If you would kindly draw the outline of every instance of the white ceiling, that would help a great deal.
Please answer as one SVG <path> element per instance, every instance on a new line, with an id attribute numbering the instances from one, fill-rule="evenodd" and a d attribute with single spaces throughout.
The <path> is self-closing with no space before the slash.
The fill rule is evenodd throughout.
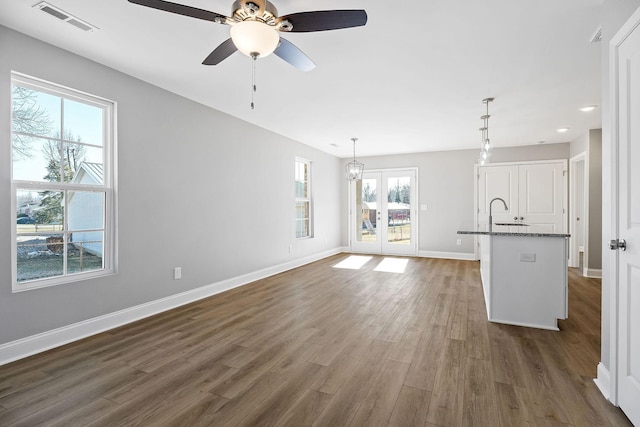
<path id="1" fill-rule="evenodd" d="M 351 156 L 351 137 L 358 137 L 357 156 L 480 148 L 483 98 L 495 97 L 490 107 L 490 137 L 495 147 L 571 141 L 589 129 L 602 127 L 600 107 L 588 114 L 578 110 L 582 105 L 601 104 L 600 81 L 600 43 L 589 43 L 600 24 L 600 6 L 604 0 L 434 0 L 426 2 L 394 2 L 379 0 L 273 0 L 280 15 L 311 10 L 366 9 L 369 21 L 365 27 L 313 33 L 284 34 L 318 65 L 313 71 L 302 73 L 274 55 L 257 60 L 256 108 L 251 110 L 251 60 L 238 52 L 217 66 L 205 66 L 200 63 L 216 46 L 229 37 L 229 27 L 135 5 L 123 0 L 52 0 L 48 2 L 100 28 L 96 32 L 84 32 L 32 7 L 40 0 L 0 1 L 0 24 L 45 41 L 280 134 L 343 158 Z M 174 0 L 186 4 L 230 16 L 232 0 Z M 566 134 L 555 132 L 558 127 L 570 127 Z"/>

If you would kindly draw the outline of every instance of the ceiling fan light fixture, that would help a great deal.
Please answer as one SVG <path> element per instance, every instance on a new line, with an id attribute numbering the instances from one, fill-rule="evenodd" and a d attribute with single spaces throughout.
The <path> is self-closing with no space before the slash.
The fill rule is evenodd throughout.
<path id="1" fill-rule="evenodd" d="M 250 57 L 264 57 L 274 52 L 278 45 L 280 38 L 276 30 L 270 26 L 261 22 L 252 20 L 247 20 L 236 23 L 231 27 L 230 34 L 234 44 L 239 51 Z"/>

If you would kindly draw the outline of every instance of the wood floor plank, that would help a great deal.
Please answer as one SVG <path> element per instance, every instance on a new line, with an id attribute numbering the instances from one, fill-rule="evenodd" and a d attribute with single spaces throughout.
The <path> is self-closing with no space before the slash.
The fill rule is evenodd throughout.
<path id="1" fill-rule="evenodd" d="M 495 425 L 631 426 L 625 415 L 602 396 L 592 380 L 600 357 L 600 280 L 581 277 L 579 269 L 569 270 L 569 319 L 559 321 L 560 332 L 488 323 L 477 261 L 408 258 L 405 274 L 374 271 L 384 257 L 374 256 L 359 271 L 333 268 L 351 254 L 339 254 L 38 355 L 0 367 L 0 423 L 1 427 L 42 425 L 65 426 L 214 426 L 240 425 L 317 426 L 374 425 L 404 426 Z"/>
<path id="2" fill-rule="evenodd" d="M 534 424 L 535 416 L 530 412 L 526 395 L 521 388 L 513 385 L 499 382 L 495 382 L 494 385 L 496 398 L 495 401 L 499 415 L 500 425 L 504 427 L 517 426 L 524 426 Z"/>
<path id="3" fill-rule="evenodd" d="M 325 409 L 314 423 L 313 426 L 328 426 L 347 425 L 351 422 L 364 398 L 365 398 L 374 382 L 382 369 L 384 361 L 388 355 L 390 348 L 392 344 L 386 341 L 374 340 L 371 344 L 369 351 L 366 356 L 359 360 L 357 365 L 349 377 L 336 392 Z"/>
<path id="4" fill-rule="evenodd" d="M 433 325 L 424 330 L 417 348 L 415 355 L 405 379 L 405 385 L 412 387 L 420 388 L 427 391 L 433 391 L 437 371 L 445 353 L 443 350 L 446 346 L 447 341 L 445 337 L 446 331 L 445 326 Z"/>
<path id="5" fill-rule="evenodd" d="M 495 378 L 493 378 L 491 365 L 489 361 L 467 357 L 465 363 L 463 414 L 463 425 L 490 425 L 499 419 L 498 407 L 494 395 Z"/>
<path id="6" fill-rule="evenodd" d="M 427 421 L 434 424 L 446 426 L 453 425 L 463 425 L 464 386 L 465 364 L 467 360 L 465 356 L 464 345 L 463 341 L 447 339 L 445 342 L 444 356 L 441 363 L 438 368 L 427 415 Z"/>
<path id="7" fill-rule="evenodd" d="M 289 427 L 310 426 L 324 410 L 331 399 L 332 395 L 307 388 L 302 395 L 283 415 L 280 420 L 276 421 L 278 426 Z"/>
<path id="8" fill-rule="evenodd" d="M 405 363 L 387 359 L 384 363 L 378 376 L 360 405 L 350 426 L 363 426 L 386 425 L 391 415 L 403 384 L 409 365 Z"/>
<path id="9" fill-rule="evenodd" d="M 388 424 L 389 427 L 416 427 L 425 425 L 431 396 L 431 392 L 417 388 L 407 386 L 403 385 L 397 399 Z"/>

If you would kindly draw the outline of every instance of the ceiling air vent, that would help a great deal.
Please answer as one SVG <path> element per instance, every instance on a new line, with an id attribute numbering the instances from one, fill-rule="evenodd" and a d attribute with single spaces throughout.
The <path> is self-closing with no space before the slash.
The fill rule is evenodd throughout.
<path id="1" fill-rule="evenodd" d="M 60 20 L 70 24 L 76 27 L 85 31 L 90 31 L 97 30 L 98 28 L 60 9 L 44 1 L 39 3 L 34 6 L 40 10 Z"/>
<path id="2" fill-rule="evenodd" d="M 596 31 L 593 35 L 590 40 L 590 43 L 597 43 L 602 41 L 602 28 L 600 27 L 598 27 Z"/>

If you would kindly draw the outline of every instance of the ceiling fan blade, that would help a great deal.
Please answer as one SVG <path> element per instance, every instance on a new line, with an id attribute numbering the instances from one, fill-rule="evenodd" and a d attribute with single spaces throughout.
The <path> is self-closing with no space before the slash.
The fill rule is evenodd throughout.
<path id="1" fill-rule="evenodd" d="M 277 22 L 284 20 L 288 21 L 292 24 L 293 28 L 290 32 L 310 32 L 331 30 L 363 26 L 367 23 L 367 15 L 365 10 L 328 10 L 326 11 L 319 11 L 295 13 L 284 16 L 278 18 Z"/>
<path id="2" fill-rule="evenodd" d="M 315 63 L 298 48 L 295 45 L 281 37 L 280 42 L 274 53 L 276 55 L 293 66 L 303 71 L 309 71 L 315 68 Z"/>
<path id="3" fill-rule="evenodd" d="M 162 0 L 127 0 L 131 3 L 137 4 L 155 9 L 182 15 L 195 18 L 214 22 L 222 24 L 226 24 L 227 17 L 223 15 L 214 12 L 201 9 L 185 5 L 170 2 Z"/>
<path id="4" fill-rule="evenodd" d="M 231 38 L 229 38 L 212 51 L 207 58 L 203 61 L 202 65 L 217 65 L 225 59 L 237 51 L 237 49 Z"/>

